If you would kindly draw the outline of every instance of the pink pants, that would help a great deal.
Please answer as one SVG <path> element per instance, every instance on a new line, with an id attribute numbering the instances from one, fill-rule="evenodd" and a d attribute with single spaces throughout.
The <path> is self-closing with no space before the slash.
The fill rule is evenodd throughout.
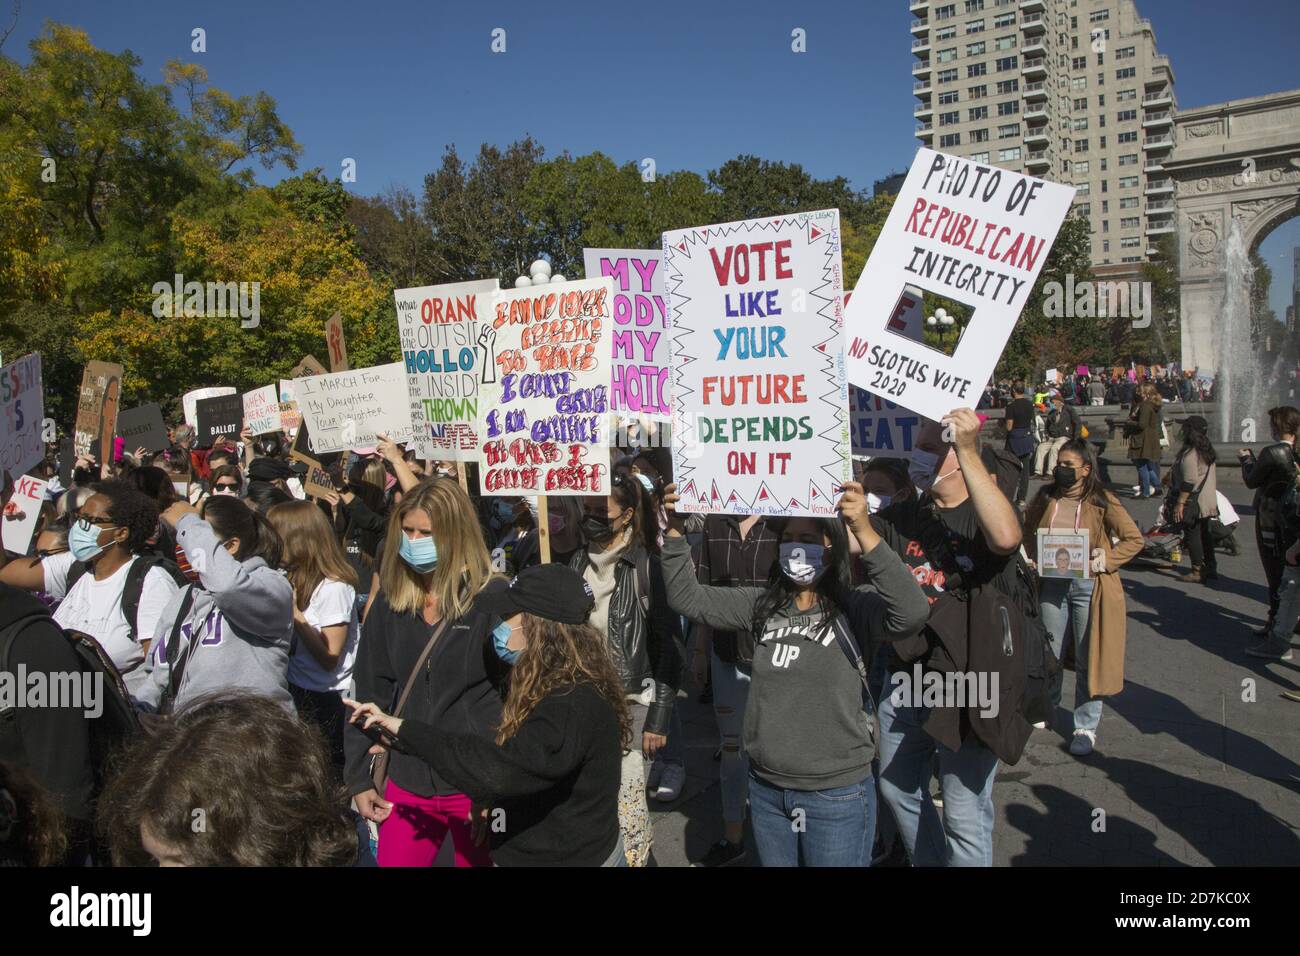
<path id="1" fill-rule="evenodd" d="M 405 790 L 389 779 L 383 797 L 393 804 L 392 813 L 379 827 L 378 865 L 382 867 L 428 867 L 432 865 L 449 831 L 453 841 L 456 867 L 492 866 L 487 846 L 474 846 L 468 821 L 471 805 L 470 798 L 463 794 L 423 797 Z"/>

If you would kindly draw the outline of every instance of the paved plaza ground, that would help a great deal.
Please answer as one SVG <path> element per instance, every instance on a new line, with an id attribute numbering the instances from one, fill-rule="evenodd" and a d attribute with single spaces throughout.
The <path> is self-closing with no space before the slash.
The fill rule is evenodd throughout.
<path id="1" fill-rule="evenodd" d="M 1255 550 L 1250 499 L 1235 467 L 1220 469 L 1220 487 L 1242 514 L 1239 557 L 1218 555 L 1220 580 L 1209 585 L 1183 585 L 1166 565 L 1138 562 L 1123 571 L 1129 618 L 1125 690 L 1107 701 L 1094 754 L 1084 758 L 1071 757 L 1061 734 L 1036 730 L 1018 764 L 1000 768 L 995 785 L 994 865 L 1243 865 L 1300 863 L 1300 704 L 1281 697 L 1282 691 L 1300 687 L 1300 662 L 1264 662 L 1244 655 L 1250 629 L 1263 622 L 1267 596 Z M 688 784 L 682 799 L 665 809 L 655 809 L 655 856 L 660 866 L 682 866 L 722 836 L 716 762 L 712 760 L 718 739 L 711 708 L 696 703 L 697 691 L 682 699 L 688 743 Z M 1157 501 L 1123 500 L 1143 530 L 1154 523 Z M 1127 464 L 1111 466 L 1112 481 L 1134 480 Z M 1073 672 L 1066 672 L 1063 700 L 1073 701 Z M 1105 832 L 1093 832 L 1097 808 L 1105 810 Z M 1242 699 L 1252 681 L 1253 700 Z"/>

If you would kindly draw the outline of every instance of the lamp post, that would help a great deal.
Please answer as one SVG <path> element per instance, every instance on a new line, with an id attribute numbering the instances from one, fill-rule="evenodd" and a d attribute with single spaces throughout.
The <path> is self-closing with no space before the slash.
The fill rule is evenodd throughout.
<path id="1" fill-rule="evenodd" d="M 926 324 L 932 329 L 937 329 L 939 334 L 941 346 L 943 344 L 946 331 L 955 324 L 955 318 L 943 308 L 939 308 L 931 315 L 926 320 Z"/>
<path id="2" fill-rule="evenodd" d="M 553 282 L 566 282 L 565 276 L 559 274 L 551 275 L 551 264 L 543 259 L 537 259 L 530 265 L 530 276 L 519 276 L 515 281 L 515 288 L 523 288 L 543 285 Z"/>

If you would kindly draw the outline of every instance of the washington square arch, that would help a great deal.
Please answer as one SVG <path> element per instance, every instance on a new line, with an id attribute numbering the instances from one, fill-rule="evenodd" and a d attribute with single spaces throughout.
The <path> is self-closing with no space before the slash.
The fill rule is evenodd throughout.
<path id="1" fill-rule="evenodd" d="M 1181 292 L 1181 350 L 1183 367 L 1217 370 L 1227 349 L 1222 341 L 1224 301 L 1227 290 L 1225 256 L 1234 218 L 1239 221 L 1246 250 L 1254 250 L 1277 226 L 1300 213 L 1300 89 L 1180 111 L 1177 115 L 1175 149 L 1163 164 L 1176 194 Z"/>

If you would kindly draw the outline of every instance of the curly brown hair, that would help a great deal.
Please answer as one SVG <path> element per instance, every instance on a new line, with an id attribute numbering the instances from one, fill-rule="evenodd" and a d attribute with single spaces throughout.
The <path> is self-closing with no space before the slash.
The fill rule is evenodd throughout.
<path id="1" fill-rule="evenodd" d="M 347 796 L 336 780 L 323 737 L 316 728 L 294 717 L 270 699 L 249 694 L 219 694 L 197 701 L 136 742 L 119 759 L 98 804 L 98 830 L 108 839 L 115 865 L 141 865 L 151 861 L 143 846 L 141 828 L 147 825 L 154 840 L 176 849 L 188 866 L 343 866 L 355 862 L 358 851 L 356 831 L 346 816 Z"/>
<path id="2" fill-rule="evenodd" d="M 63 817 L 51 797 L 30 773 L 14 765 L 0 762 L 0 865 L 12 861 L 24 866 L 54 866 L 62 864 L 67 848 Z"/>
<path id="3" fill-rule="evenodd" d="M 542 699 L 554 693 L 581 683 L 590 683 L 614 711 L 619 722 L 621 746 L 625 749 L 630 746 L 632 734 L 631 719 L 622 682 L 610 657 L 604 637 L 588 624 L 571 625 L 523 614 L 523 626 L 526 643 L 511 671 L 509 687 L 496 740 L 499 745 L 515 735 Z"/>

